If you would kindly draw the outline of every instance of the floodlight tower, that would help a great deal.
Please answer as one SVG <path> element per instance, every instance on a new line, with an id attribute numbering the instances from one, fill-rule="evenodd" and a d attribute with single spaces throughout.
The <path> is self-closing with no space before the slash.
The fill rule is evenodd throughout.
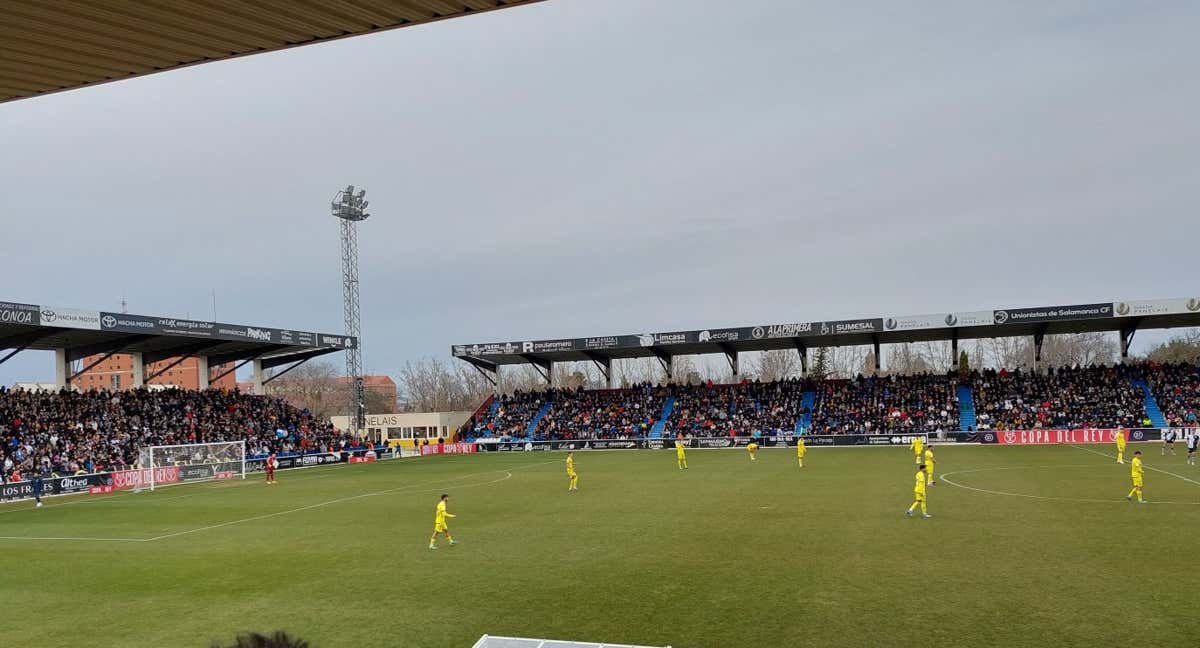
<path id="1" fill-rule="evenodd" d="M 366 411 L 361 352 L 357 224 L 370 216 L 366 211 L 369 202 L 365 200 L 365 190 L 350 185 L 335 195 L 331 208 L 332 214 L 340 220 L 341 234 L 342 269 L 345 334 L 359 339 L 357 345 L 346 350 L 346 373 L 350 386 L 351 413 L 356 433 L 364 428 Z"/>

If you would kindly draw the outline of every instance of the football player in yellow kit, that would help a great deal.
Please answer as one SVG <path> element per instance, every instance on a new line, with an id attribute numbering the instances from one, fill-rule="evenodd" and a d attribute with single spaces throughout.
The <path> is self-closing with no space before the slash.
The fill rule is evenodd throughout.
<path id="1" fill-rule="evenodd" d="M 913 440 L 910 445 L 910 447 L 914 453 L 915 457 L 915 464 L 921 464 L 923 457 L 924 439 L 920 436 L 914 436 Z"/>
<path id="2" fill-rule="evenodd" d="M 797 454 L 798 466 L 802 469 L 804 466 L 803 462 L 806 454 L 806 446 L 803 437 L 797 437 Z"/>
<path id="3" fill-rule="evenodd" d="M 447 518 L 452 518 L 456 516 L 447 512 L 446 508 L 449 496 L 443 493 L 437 505 L 435 515 L 435 528 L 430 540 L 429 549 L 437 549 L 436 542 L 437 536 L 440 532 L 444 534 L 450 545 L 456 545 L 457 543 L 452 537 L 450 533 L 446 522 Z"/>
<path id="4" fill-rule="evenodd" d="M 1140 451 L 1135 451 L 1131 463 L 1131 477 L 1133 486 L 1131 490 L 1127 495 L 1127 500 L 1132 501 L 1133 496 L 1136 494 L 1139 503 L 1145 503 L 1143 496 L 1143 483 L 1144 471 Z"/>
<path id="5" fill-rule="evenodd" d="M 907 516 L 911 517 L 916 509 L 920 507 L 923 519 L 933 517 L 927 513 L 926 494 L 926 480 L 925 465 L 921 463 L 915 476 L 914 489 L 914 502 L 906 512 Z"/>
<path id="6" fill-rule="evenodd" d="M 573 455 L 573 452 L 569 452 L 566 461 L 566 470 L 569 481 L 568 492 L 578 491 L 578 475 L 576 471 Z"/>
<path id="7" fill-rule="evenodd" d="M 677 456 L 677 463 L 678 469 L 682 470 L 688 468 L 685 450 L 681 438 L 676 438 L 675 445 Z"/>

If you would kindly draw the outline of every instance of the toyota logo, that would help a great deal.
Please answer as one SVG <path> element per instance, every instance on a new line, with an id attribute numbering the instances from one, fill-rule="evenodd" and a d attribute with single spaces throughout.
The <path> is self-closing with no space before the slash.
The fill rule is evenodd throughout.
<path id="1" fill-rule="evenodd" d="M 53 310 L 46 309 L 41 311 L 41 317 L 44 322 L 51 322 L 56 321 L 57 315 Z"/>
<path id="2" fill-rule="evenodd" d="M 114 328 L 117 324 L 117 320 L 114 316 L 110 315 L 106 315 L 101 318 L 101 323 L 104 328 Z"/>

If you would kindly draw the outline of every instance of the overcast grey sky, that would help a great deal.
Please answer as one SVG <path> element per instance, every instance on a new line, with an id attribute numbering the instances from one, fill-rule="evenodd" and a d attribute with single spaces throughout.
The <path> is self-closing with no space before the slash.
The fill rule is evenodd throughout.
<path id="1" fill-rule="evenodd" d="M 393 372 L 409 358 L 447 356 L 450 343 L 623 333 L 783 321 L 1195 295 L 1200 175 L 1199 3 L 1182 1 L 839 3 L 768 1 L 551 0 L 537 5 L 192 68 L 0 105 L 0 300 L 117 310 L 124 294 L 131 312 L 209 318 L 213 288 L 221 321 L 334 331 L 342 328 L 337 228 L 327 202 L 347 182 L 366 187 L 373 217 L 360 228 L 364 361 L 368 372 Z M 26 353 L 0 368 L 0 384 L 54 376 L 46 354 Z"/>

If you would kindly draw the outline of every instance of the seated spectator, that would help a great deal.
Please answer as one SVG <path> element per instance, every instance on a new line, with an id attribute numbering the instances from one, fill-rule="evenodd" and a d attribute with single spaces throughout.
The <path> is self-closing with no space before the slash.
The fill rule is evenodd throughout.
<path id="1" fill-rule="evenodd" d="M 812 434 L 846 434 L 931 433 L 959 429 L 959 407 L 956 382 L 947 375 L 920 374 L 912 376 L 860 377 L 849 381 L 824 381 L 817 386 L 812 427 Z"/>

